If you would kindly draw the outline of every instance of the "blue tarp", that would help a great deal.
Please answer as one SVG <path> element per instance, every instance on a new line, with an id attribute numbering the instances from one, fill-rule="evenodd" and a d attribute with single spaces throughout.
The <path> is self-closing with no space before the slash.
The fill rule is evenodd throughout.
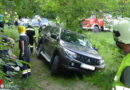
<path id="1" fill-rule="evenodd" d="M 0 14 L 0 22 L 3 22 L 3 15 Z"/>

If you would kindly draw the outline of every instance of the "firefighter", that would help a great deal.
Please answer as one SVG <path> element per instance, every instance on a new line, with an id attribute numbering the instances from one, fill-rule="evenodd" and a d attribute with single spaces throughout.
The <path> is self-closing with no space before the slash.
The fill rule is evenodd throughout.
<path id="1" fill-rule="evenodd" d="M 56 18 L 56 23 L 58 27 L 60 24 L 60 19 L 58 15 Z"/>
<path id="2" fill-rule="evenodd" d="M 4 14 L 4 20 L 5 24 L 8 24 L 8 13 L 6 11 Z"/>
<path id="3" fill-rule="evenodd" d="M 39 34 L 40 36 L 40 32 L 42 31 L 42 25 L 41 18 L 39 16 L 37 20 L 38 20 L 38 22 Z"/>
<path id="4" fill-rule="evenodd" d="M 18 26 L 18 17 L 17 12 L 13 13 L 15 14 L 14 17 L 14 22 L 15 26 Z"/>
<path id="5" fill-rule="evenodd" d="M 27 28 L 26 29 L 26 33 L 29 38 L 29 42 L 30 48 L 31 53 L 33 53 L 33 45 L 35 41 L 35 31 L 33 27 L 32 27 L 30 23 L 29 23 Z M 35 42 L 35 44 L 36 44 L 36 43 Z"/>
<path id="6" fill-rule="evenodd" d="M 17 58 L 18 57 L 14 55 L 11 49 L 14 47 L 15 43 L 16 42 L 12 39 L 7 43 L 9 44 L 8 55 L 10 58 L 16 60 Z"/>
<path id="7" fill-rule="evenodd" d="M 19 59 L 24 61 L 28 63 L 24 63 L 22 69 L 21 67 L 22 71 L 22 77 L 24 78 L 28 78 L 30 76 L 31 72 L 30 65 L 29 66 L 30 62 L 30 53 L 28 45 L 29 45 L 29 38 L 26 34 L 25 35 L 26 31 L 24 26 L 19 26 L 18 28 L 19 36 L 20 40 L 19 38 L 19 44 L 20 52 Z"/>
<path id="8" fill-rule="evenodd" d="M 124 57 L 117 73 L 114 79 L 113 90 L 124 90 L 128 89 L 126 90 L 130 89 L 130 21 L 127 19 L 123 19 L 125 20 L 120 20 L 120 22 L 116 25 L 114 27 L 113 36 L 114 34 L 114 39 L 116 43 L 119 48 L 123 49 L 123 50 L 125 53 L 125 57 Z"/>
<path id="9" fill-rule="evenodd" d="M 3 60 L 7 60 L 5 62 L 11 63 L 10 62 L 14 64 L 10 65 L 4 65 L 3 68 L 4 73 L 7 73 L 8 75 L 9 81 L 12 82 L 12 75 L 9 73 L 6 72 L 19 71 L 20 69 L 20 68 L 17 64 L 17 63 L 11 61 L 10 59 L 16 60 L 17 58 L 12 52 L 11 48 L 13 48 L 15 44 L 14 40 L 12 38 L 4 36 L 5 35 L 0 35 L 0 39 L 1 37 L 0 42 L 1 40 L 0 45 L 7 46 L 8 44 L 9 48 L 0 48 L 0 58 Z"/>
<path id="10" fill-rule="evenodd" d="M 6 50 L 3 51 L 8 52 L 6 53 L 9 58 L 16 60 L 18 58 L 13 54 L 11 49 L 14 47 L 15 43 L 15 42 L 12 38 L 4 36 L 5 35 L 0 35 L 0 45 L 2 45 L 7 46 L 7 44 L 9 48 Z M 1 47 L 0 50 L 3 50 Z"/>
<path id="11" fill-rule="evenodd" d="M 12 22 L 11 24 L 12 21 L 11 14 L 8 14 L 7 16 L 7 20 L 8 28 L 11 29 L 12 27 Z"/>

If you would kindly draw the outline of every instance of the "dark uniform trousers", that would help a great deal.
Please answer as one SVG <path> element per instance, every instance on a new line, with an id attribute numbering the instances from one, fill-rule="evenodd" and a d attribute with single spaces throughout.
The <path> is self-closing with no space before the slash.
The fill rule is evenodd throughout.
<path id="1" fill-rule="evenodd" d="M 30 51 L 28 46 L 29 40 L 28 36 L 24 36 L 22 37 L 21 35 L 20 40 L 24 41 L 24 45 L 25 43 L 24 48 L 24 56 L 22 56 L 22 51 L 20 46 L 20 52 L 19 59 L 25 61 L 23 63 L 23 67 L 21 68 L 22 72 L 22 77 L 24 78 L 28 78 L 26 77 L 30 76 L 31 70 L 29 65 L 30 63 Z M 21 43 L 20 42 L 20 44 L 21 44 Z"/>

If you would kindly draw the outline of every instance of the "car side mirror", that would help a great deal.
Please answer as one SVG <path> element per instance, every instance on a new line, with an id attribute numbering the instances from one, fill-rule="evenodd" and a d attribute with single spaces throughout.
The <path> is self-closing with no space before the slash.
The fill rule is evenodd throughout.
<path id="1" fill-rule="evenodd" d="M 98 48 L 96 47 L 94 47 L 93 46 L 94 50 L 98 51 Z"/>
<path id="2" fill-rule="evenodd" d="M 51 37 L 55 39 L 57 39 L 57 38 L 56 34 L 51 34 Z"/>
<path id="3" fill-rule="evenodd" d="M 43 25 L 42 28 L 45 29 L 46 27 L 46 25 Z"/>

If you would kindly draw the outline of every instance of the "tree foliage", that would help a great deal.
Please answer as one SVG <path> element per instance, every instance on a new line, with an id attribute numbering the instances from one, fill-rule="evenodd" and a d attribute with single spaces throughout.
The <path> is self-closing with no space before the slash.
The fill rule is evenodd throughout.
<path id="1" fill-rule="evenodd" d="M 56 18 L 54 17 L 59 16 L 62 22 L 64 22 L 66 26 L 67 27 L 71 29 L 71 28 L 73 29 L 77 29 L 79 26 L 79 22 L 78 20 L 84 17 L 91 17 L 89 16 L 93 13 L 96 13 L 101 16 L 102 16 L 103 13 L 108 13 L 113 15 L 116 16 L 120 15 L 129 17 L 130 15 L 129 16 L 130 11 L 127 9 L 130 9 L 130 5 L 129 7 L 130 2 L 127 0 L 61 0 L 63 1 L 59 0 L 36 0 L 36 2 L 38 2 L 42 3 L 41 8 L 46 11 L 45 14 L 46 17 L 51 18 Z"/>
<path id="2" fill-rule="evenodd" d="M 18 0 L 20 1 L 14 0 L 0 0 L 0 6 L 3 8 L 0 8 L 1 9 L 0 12 L 9 11 L 15 12 L 14 11 L 18 12 L 19 16 L 26 17 L 28 16 L 31 17 L 37 14 L 51 19 L 55 19 L 57 15 L 58 16 L 60 17 L 60 21 L 64 23 L 66 27 L 70 28 L 75 29 L 79 27 L 79 19 L 83 18 L 84 17 L 91 17 L 89 16 L 93 13 L 97 13 L 100 16 L 102 16 L 103 13 L 107 13 L 111 14 L 115 16 L 121 15 L 125 17 L 130 17 L 130 10 L 129 12 L 130 6 L 130 1 L 128 0 Z"/>
<path id="3" fill-rule="evenodd" d="M 0 13 L 9 12 L 7 13 L 14 14 L 12 13 L 17 12 L 19 16 L 25 17 L 29 16 L 27 17 L 31 17 L 35 15 L 36 14 L 40 14 L 42 10 L 41 9 L 39 6 L 40 6 L 40 3 L 39 2 L 35 2 L 35 0 L 18 0 L 20 1 L 17 0 L 0 0 L 1 1 L 0 4 L 1 5 L 2 5 L 0 9 Z"/>

